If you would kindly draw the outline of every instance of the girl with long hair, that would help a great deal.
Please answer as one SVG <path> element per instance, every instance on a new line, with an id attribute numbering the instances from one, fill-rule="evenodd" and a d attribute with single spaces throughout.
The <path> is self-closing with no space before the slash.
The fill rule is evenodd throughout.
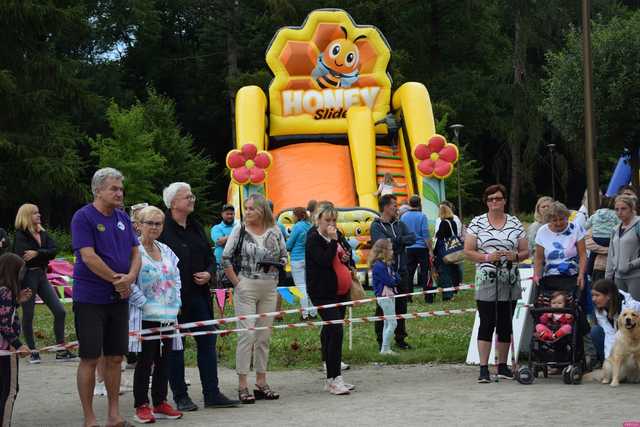
<path id="1" fill-rule="evenodd" d="M 31 289 L 20 290 L 20 282 L 24 273 L 24 261 L 16 255 L 11 253 L 0 255 L 0 351 L 15 351 L 10 355 L 0 355 L 0 426 L 10 426 L 14 402 L 18 391 L 18 357 L 24 357 L 30 353 L 30 349 L 20 341 L 20 323 L 17 311 L 18 305 L 31 297 Z"/>

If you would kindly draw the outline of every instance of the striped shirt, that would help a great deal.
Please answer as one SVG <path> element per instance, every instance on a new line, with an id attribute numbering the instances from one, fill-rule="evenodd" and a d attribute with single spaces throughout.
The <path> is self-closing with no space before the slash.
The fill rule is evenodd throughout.
<path id="1" fill-rule="evenodd" d="M 467 229 L 467 234 L 477 238 L 477 251 L 482 254 L 489 254 L 499 251 L 517 251 L 519 241 L 526 238 L 526 232 L 520 221 L 514 216 L 507 214 L 505 224 L 500 228 L 496 228 L 490 223 L 487 213 L 474 218 Z M 517 300 L 521 294 L 520 284 L 516 281 L 517 272 L 515 268 L 509 271 L 502 268 L 498 269 L 496 265 L 488 262 L 476 263 L 476 299 L 483 301 L 494 301 L 496 297 L 496 286 L 498 290 L 498 299 L 502 301 L 509 300 Z M 514 287 L 505 286 L 512 283 Z"/>

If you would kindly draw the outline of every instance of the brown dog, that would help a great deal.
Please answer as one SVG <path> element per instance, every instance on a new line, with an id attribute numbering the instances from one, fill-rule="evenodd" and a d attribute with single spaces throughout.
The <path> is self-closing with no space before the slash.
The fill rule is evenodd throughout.
<path id="1" fill-rule="evenodd" d="M 620 381 L 637 382 L 640 378 L 640 314 L 630 309 L 625 309 L 620 315 L 618 319 L 618 333 L 609 358 L 604 362 L 602 383 L 609 383 L 613 387 L 619 386 Z"/>

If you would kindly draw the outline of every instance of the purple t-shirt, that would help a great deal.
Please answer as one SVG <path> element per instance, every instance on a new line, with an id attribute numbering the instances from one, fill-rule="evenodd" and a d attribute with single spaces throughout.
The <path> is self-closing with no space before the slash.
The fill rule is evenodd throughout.
<path id="1" fill-rule="evenodd" d="M 97 304 L 106 304 L 118 302 L 120 299 L 113 285 L 93 273 L 83 261 L 80 255 L 80 249 L 86 247 L 93 247 L 96 253 L 114 272 L 126 274 L 130 270 L 132 248 L 139 245 L 130 220 L 127 214 L 121 210 L 116 209 L 111 216 L 106 216 L 101 213 L 91 204 L 87 204 L 76 212 L 72 219 L 71 226 L 72 246 L 75 255 L 73 297 L 74 302 Z"/>

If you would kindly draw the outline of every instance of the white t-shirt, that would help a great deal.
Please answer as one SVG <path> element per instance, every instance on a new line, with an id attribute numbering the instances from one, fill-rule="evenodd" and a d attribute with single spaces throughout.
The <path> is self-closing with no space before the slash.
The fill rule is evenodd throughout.
<path id="1" fill-rule="evenodd" d="M 378 189 L 380 196 L 383 196 L 389 194 L 393 194 L 393 185 L 387 184 L 386 185 L 383 181 L 379 186 Z"/>
<path id="2" fill-rule="evenodd" d="M 573 222 L 568 224 L 564 231 L 557 233 L 551 230 L 548 224 L 541 226 L 536 235 L 535 244 L 544 247 L 545 262 L 543 276 L 551 276 L 555 275 L 572 276 L 578 274 L 579 268 L 579 259 L 577 247 L 577 243 L 585 238 L 585 230 L 577 223 Z"/>

